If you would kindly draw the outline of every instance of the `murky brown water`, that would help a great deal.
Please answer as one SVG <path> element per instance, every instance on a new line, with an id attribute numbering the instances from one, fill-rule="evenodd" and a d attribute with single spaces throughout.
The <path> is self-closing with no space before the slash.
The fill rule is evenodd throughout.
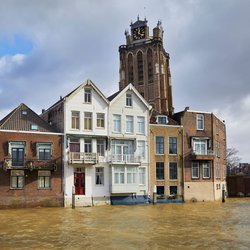
<path id="1" fill-rule="evenodd" d="M 227 199 L 226 203 L 203 203 L 169 204 L 130 206 L 108 206 L 100 207 L 78 208 L 74 210 L 69 208 L 46 208 L 24 209 L 0 210 L 0 249 L 96 249 L 190 249 L 194 248 L 201 249 L 250 249 L 250 199 Z"/>

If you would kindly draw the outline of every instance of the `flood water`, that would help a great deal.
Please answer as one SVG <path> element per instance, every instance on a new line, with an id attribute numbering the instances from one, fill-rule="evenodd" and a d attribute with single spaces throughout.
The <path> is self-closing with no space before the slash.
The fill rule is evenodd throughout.
<path id="1" fill-rule="evenodd" d="M 250 198 L 248 199 L 227 199 L 225 203 L 213 202 L 197 203 L 175 204 L 142 205 L 132 206 L 110 206 L 79 208 L 74 209 L 68 208 L 43 208 L 21 209 L 0 210 L 0 249 L 119 249 L 190 249 L 194 248 L 199 249 L 250 249 Z"/>

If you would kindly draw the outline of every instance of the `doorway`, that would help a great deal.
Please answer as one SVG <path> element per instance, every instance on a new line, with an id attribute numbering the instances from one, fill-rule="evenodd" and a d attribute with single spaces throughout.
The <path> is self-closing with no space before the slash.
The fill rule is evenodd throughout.
<path id="1" fill-rule="evenodd" d="M 74 180 L 75 194 L 78 195 L 85 195 L 85 173 L 74 173 Z"/>

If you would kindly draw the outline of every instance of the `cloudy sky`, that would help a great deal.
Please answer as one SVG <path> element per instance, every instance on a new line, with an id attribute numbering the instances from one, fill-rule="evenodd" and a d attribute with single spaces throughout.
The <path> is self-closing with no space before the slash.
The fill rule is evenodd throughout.
<path id="1" fill-rule="evenodd" d="M 40 114 L 43 107 L 47 108 L 87 79 L 91 79 L 107 96 L 118 90 L 119 74 L 119 60 L 118 47 L 125 43 L 124 30 L 130 28 L 131 21 L 135 22 L 139 13 L 141 19 L 147 18 L 151 33 L 160 19 L 164 29 L 164 46 L 170 57 L 175 111 L 182 111 L 187 105 L 193 110 L 211 111 L 227 123 L 228 146 L 238 149 L 243 162 L 250 162 L 250 21 L 250 0 L 164 0 L 125 1 L 111 0 L 45 0 L 41 1 L 29 0 L 9 0 L 0 2 L 0 120 L 14 108 L 23 102 Z"/>

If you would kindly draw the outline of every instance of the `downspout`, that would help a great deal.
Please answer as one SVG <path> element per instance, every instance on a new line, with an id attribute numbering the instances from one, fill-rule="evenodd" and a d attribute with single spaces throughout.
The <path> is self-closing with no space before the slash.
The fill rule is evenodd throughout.
<path id="1" fill-rule="evenodd" d="M 185 202 L 184 193 L 185 187 L 184 189 L 185 174 L 184 159 L 184 127 L 182 127 L 182 188 L 183 202 Z"/>
<path id="2" fill-rule="evenodd" d="M 211 149 L 214 150 L 214 131 L 213 126 L 214 122 L 213 119 L 214 121 L 213 113 L 211 113 L 211 144 L 213 148 Z M 213 174 L 212 180 L 213 182 L 213 196 L 215 202 L 215 175 L 214 173 L 215 169 L 214 167 L 215 163 L 213 159 L 212 162 L 212 170 L 214 170 L 210 172 Z M 216 155 L 215 153 L 215 157 L 216 159 Z"/>

